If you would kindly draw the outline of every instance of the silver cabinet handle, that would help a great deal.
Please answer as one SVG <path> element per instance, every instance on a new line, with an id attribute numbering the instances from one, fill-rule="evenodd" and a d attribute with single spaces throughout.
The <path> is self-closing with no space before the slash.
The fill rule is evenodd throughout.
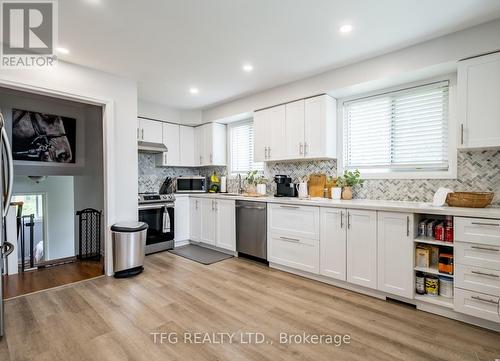
<path id="1" fill-rule="evenodd" d="M 267 158 L 267 146 L 265 146 L 264 149 L 264 156 L 266 160 Z"/>
<path id="2" fill-rule="evenodd" d="M 406 221 L 407 225 L 407 236 L 411 235 L 410 234 L 410 218 L 411 217 L 407 216 L 407 223 Z"/>
<path id="3" fill-rule="evenodd" d="M 471 248 L 476 249 L 482 250 L 491 251 L 499 252 L 500 250 L 495 248 L 486 247 L 476 246 L 471 246 Z"/>
<path id="4" fill-rule="evenodd" d="M 211 204 L 211 208 L 213 212 L 214 210 L 214 202 L 212 199 Z"/>
<path id="5" fill-rule="evenodd" d="M 347 223 L 348 229 L 351 229 L 351 216 L 350 212 L 347 212 Z"/>
<path id="6" fill-rule="evenodd" d="M 464 143 L 464 126 L 465 125 L 461 124 L 461 145 L 465 144 Z"/>
<path id="7" fill-rule="evenodd" d="M 299 144 L 299 154 L 302 155 L 303 155 L 304 151 L 304 147 L 301 141 Z"/>
<path id="8" fill-rule="evenodd" d="M 200 155 L 199 158 L 199 162 L 201 166 L 202 163 L 202 156 Z"/>
<path id="9" fill-rule="evenodd" d="M 271 158 L 271 148 L 269 145 L 268 150 L 268 158 Z"/>
<path id="10" fill-rule="evenodd" d="M 280 205 L 280 208 L 296 209 L 301 208 L 298 206 L 284 205 Z"/>
<path id="11" fill-rule="evenodd" d="M 493 226 L 500 227 L 500 224 L 493 223 L 477 222 L 471 222 L 472 225 L 487 226 Z"/>
<path id="12" fill-rule="evenodd" d="M 493 277 L 498 278 L 500 278 L 500 275 L 491 273 L 486 273 L 479 271 L 471 270 L 471 273 L 474 274 L 485 276 Z"/>
<path id="13" fill-rule="evenodd" d="M 213 163 L 213 155 L 211 152 L 210 157 L 210 163 Z"/>
<path id="14" fill-rule="evenodd" d="M 304 144 L 304 156 L 307 155 L 308 151 L 308 144 L 306 141 Z"/>
<path id="15" fill-rule="evenodd" d="M 298 239 L 287 237 L 280 236 L 279 238 L 282 240 L 296 243 L 300 242 L 300 240 Z"/>
<path id="16" fill-rule="evenodd" d="M 141 129 L 141 135 L 142 133 L 141 138 L 143 141 L 144 139 L 144 129 Z"/>
<path id="17" fill-rule="evenodd" d="M 140 140 L 140 130 L 141 129 L 137 128 L 137 139 Z"/>
<path id="18" fill-rule="evenodd" d="M 267 209 L 265 207 L 251 206 L 246 206 L 236 205 L 235 208 L 250 209 L 263 210 Z"/>
<path id="19" fill-rule="evenodd" d="M 0 113 L 2 127 L 1 130 L 1 136 L 6 159 L 8 176 L 5 178 L 3 178 L 7 180 L 7 188 L 4 199 L 3 210 L 3 217 L 7 217 L 6 216 L 8 212 L 12 197 L 14 178 L 13 162 L 12 151 L 11 147 L 6 130 L 5 129 L 3 115 L 2 117 Z"/>
<path id="20" fill-rule="evenodd" d="M 163 153 L 164 157 L 164 163 L 167 164 L 167 153 L 165 152 Z"/>
<path id="21" fill-rule="evenodd" d="M 340 213 L 340 228 L 343 229 L 343 223 L 344 213 L 342 210 Z"/>
<path id="22" fill-rule="evenodd" d="M 214 202 L 214 209 L 217 213 L 218 211 L 218 202 L 216 199 Z"/>
<path id="23" fill-rule="evenodd" d="M 487 299 L 477 296 L 471 296 L 471 299 L 478 300 L 484 302 L 495 304 L 498 304 L 498 301 L 496 301 L 493 299 Z"/>

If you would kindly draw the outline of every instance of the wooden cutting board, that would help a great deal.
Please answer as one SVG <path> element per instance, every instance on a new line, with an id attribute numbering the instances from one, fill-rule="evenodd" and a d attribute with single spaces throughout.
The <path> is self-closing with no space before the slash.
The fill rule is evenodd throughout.
<path id="1" fill-rule="evenodd" d="M 326 174 L 312 174 L 309 178 L 309 196 L 312 197 L 323 197 L 324 193 L 324 189 L 326 184 L 326 180 L 327 180 Z"/>

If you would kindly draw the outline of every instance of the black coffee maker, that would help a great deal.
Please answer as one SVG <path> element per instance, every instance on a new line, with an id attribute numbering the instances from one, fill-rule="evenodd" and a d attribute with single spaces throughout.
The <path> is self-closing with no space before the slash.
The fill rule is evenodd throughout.
<path id="1" fill-rule="evenodd" d="M 275 196 L 276 197 L 297 197 L 297 193 L 295 185 L 292 181 L 290 177 L 285 175 L 275 175 L 274 180 L 276 182 L 277 186 L 277 190 Z"/>

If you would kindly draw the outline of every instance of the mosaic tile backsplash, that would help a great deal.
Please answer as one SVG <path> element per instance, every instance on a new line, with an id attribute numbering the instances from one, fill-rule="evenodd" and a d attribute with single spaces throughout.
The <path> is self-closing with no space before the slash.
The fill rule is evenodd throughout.
<path id="1" fill-rule="evenodd" d="M 494 206 L 500 206 L 500 150 L 486 150 L 484 151 L 470 151 L 458 153 L 458 172 L 457 179 L 444 180 L 440 179 L 406 180 L 366 180 L 362 187 L 354 188 L 354 198 L 394 200 L 421 201 L 431 202 L 434 192 L 440 187 L 446 187 L 458 191 L 490 191 L 495 192 Z M 183 168 L 155 168 L 154 155 L 139 153 L 139 192 L 157 191 L 166 176 L 174 177 L 184 175 L 210 175 L 215 170 L 219 173 L 225 173 L 225 167 Z M 277 174 L 286 174 L 291 176 L 294 182 L 300 181 L 312 173 L 325 173 L 332 176 L 336 176 L 336 160 L 326 161 L 304 161 L 267 163 L 263 174 L 270 180 Z M 234 193 L 237 189 L 237 179 L 229 179 L 228 184 L 228 191 Z M 271 180 L 268 186 L 268 194 L 275 194 L 275 184 Z"/>

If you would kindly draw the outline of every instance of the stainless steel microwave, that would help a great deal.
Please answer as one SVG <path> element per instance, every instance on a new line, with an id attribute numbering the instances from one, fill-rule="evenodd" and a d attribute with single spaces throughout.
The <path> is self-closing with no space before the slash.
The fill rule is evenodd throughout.
<path id="1" fill-rule="evenodd" d="M 177 177 L 176 182 L 176 191 L 181 193 L 184 192 L 184 193 L 199 192 L 199 193 L 206 192 L 206 178 L 201 176 L 190 176 L 186 177 Z"/>

